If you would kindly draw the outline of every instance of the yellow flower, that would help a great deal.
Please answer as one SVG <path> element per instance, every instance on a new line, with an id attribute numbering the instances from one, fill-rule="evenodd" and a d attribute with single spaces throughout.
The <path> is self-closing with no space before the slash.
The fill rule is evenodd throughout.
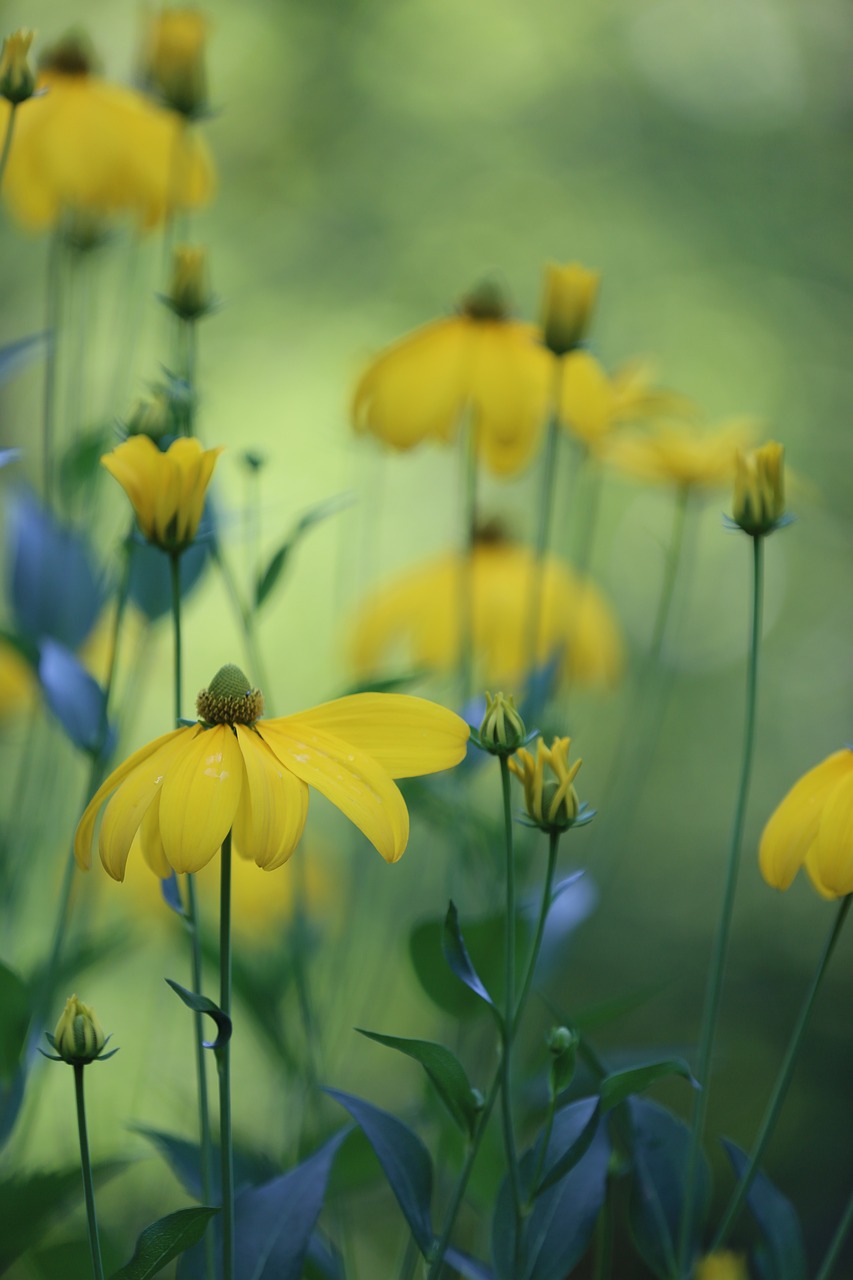
<path id="1" fill-rule="evenodd" d="M 600 284 L 600 274 L 575 263 L 562 266 L 551 262 L 546 268 L 544 294 L 542 308 L 542 324 L 545 345 L 555 356 L 562 356 L 576 348 L 588 331 Z"/>
<path id="2" fill-rule="evenodd" d="M 576 821 L 580 812 L 580 804 L 573 783 L 582 763 L 580 758 L 570 766 L 568 760 L 571 738 L 554 738 L 551 748 L 547 748 L 543 739 L 538 738 L 536 758 L 525 748 L 521 748 L 509 761 L 509 768 L 523 784 L 527 814 L 536 825 L 547 831 L 564 831 Z"/>
<path id="3" fill-rule="evenodd" d="M 150 18 L 145 45 L 143 75 L 147 82 L 173 109 L 186 116 L 193 117 L 203 113 L 207 104 L 207 81 L 205 55 L 210 26 L 208 18 L 198 10 L 187 8 L 163 9 Z"/>
<path id="4" fill-rule="evenodd" d="M 785 515 L 784 447 L 776 442 L 769 442 L 760 447 L 749 451 L 737 450 L 736 461 L 733 512 L 733 519 L 745 532 L 753 536 L 765 535 L 772 531 Z"/>
<path id="5" fill-rule="evenodd" d="M 400 578 L 372 593 L 360 607 L 351 642 L 350 659 L 360 675 L 380 672 L 401 646 L 410 662 L 436 671 L 453 671 L 457 666 L 463 628 L 460 624 L 461 596 L 471 586 L 470 624 L 479 685 L 518 687 L 525 680 L 531 660 L 529 614 L 536 561 L 530 549 L 506 541 L 481 538 L 476 543 L 470 560 L 452 552 L 414 567 Z M 558 676 L 586 685 L 614 685 L 623 666 L 623 649 L 619 626 L 606 599 L 590 579 L 580 579 L 567 563 L 549 555 L 543 562 L 541 620 L 535 658 L 537 666 L 558 658 Z"/>
<path id="6" fill-rule="evenodd" d="M 746 1261 L 743 1255 L 728 1250 L 711 1253 L 698 1261 L 694 1280 L 749 1280 L 749 1273 Z"/>
<path id="7" fill-rule="evenodd" d="M 89 73 L 85 54 L 75 45 L 62 48 L 40 74 L 38 84 L 46 93 L 31 98 L 17 110 L 14 136 L 4 180 L 4 193 L 14 216 L 29 229 L 51 228 L 67 213 L 106 217 L 130 213 L 144 229 L 158 224 L 174 210 L 198 208 L 211 199 L 214 182 L 212 164 L 201 139 L 185 129 L 179 117 L 130 89 L 109 83 Z M 0 100 L 0 130 L 5 129 L 11 108 Z"/>
<path id="8" fill-rule="evenodd" d="M 685 488 L 715 486 L 731 482 L 734 474 L 736 452 L 745 442 L 751 426 L 747 420 L 741 419 L 723 423 L 713 431 L 703 431 L 688 423 L 661 426 L 653 434 L 630 437 L 622 437 L 614 442 L 607 455 L 609 461 L 633 476 Z"/>
<path id="9" fill-rule="evenodd" d="M 466 751 L 469 728 L 457 715 L 425 700 L 401 695 L 361 694 L 337 700 L 289 717 L 261 721 L 263 699 L 236 667 L 226 666 L 198 696 L 199 723 L 170 732 L 141 748 L 109 776 L 90 802 L 77 829 L 74 852 L 80 866 L 87 869 L 97 815 L 107 796 L 115 792 L 105 811 L 98 844 L 102 863 L 112 877 L 121 881 L 134 838 L 139 834 L 143 856 L 156 875 L 196 871 L 211 860 L 232 828 L 236 850 L 268 871 L 283 864 L 295 850 L 306 821 L 309 785 L 321 792 L 355 824 L 388 862 L 398 861 L 405 849 L 410 825 L 405 802 L 393 779 L 437 772 L 459 763 Z"/>
<path id="10" fill-rule="evenodd" d="M 33 31 L 19 30 L 4 39 L 0 64 L 0 96 L 16 106 L 31 97 L 35 88 L 35 76 L 29 61 L 29 52 L 34 36 Z"/>
<path id="11" fill-rule="evenodd" d="M 175 439 L 164 454 L 147 435 L 138 435 L 130 438 L 101 459 L 102 464 L 125 490 L 134 508 L 140 528 L 146 539 L 168 552 L 180 552 L 194 539 L 203 510 L 206 492 L 220 448 L 205 450 L 195 438 Z"/>
<path id="12" fill-rule="evenodd" d="M 853 749 L 848 747 L 834 753 L 805 774 L 791 789 L 770 818 L 761 837 L 759 859 L 763 878 L 773 887 L 784 890 L 789 887 L 801 866 L 805 866 L 817 890 L 825 897 L 841 897 L 853 892 Z"/>
<path id="13" fill-rule="evenodd" d="M 186 321 L 198 320 L 211 310 L 212 300 L 208 277 L 207 251 L 203 247 L 187 245 L 176 245 L 173 252 L 172 275 L 168 294 L 165 300 L 177 316 Z"/>
<path id="14" fill-rule="evenodd" d="M 649 367 L 639 362 L 628 364 L 610 376 L 589 352 L 575 350 L 565 358 L 560 388 L 559 418 L 566 429 L 593 452 L 600 453 L 610 444 L 613 433 L 624 424 L 665 415 L 683 414 L 687 408 L 687 399 L 665 389 L 653 387 Z"/>
<path id="15" fill-rule="evenodd" d="M 14 647 L 7 644 L 0 644 L 0 719 L 19 713 L 30 707 L 34 699 L 37 684 L 32 668 Z"/>
<path id="16" fill-rule="evenodd" d="M 68 999 L 54 1031 L 51 1042 L 60 1058 L 72 1065 L 87 1065 L 100 1055 L 107 1040 L 93 1009 L 78 1000 L 75 994 Z"/>
<path id="17" fill-rule="evenodd" d="M 422 326 L 382 352 L 365 371 L 356 387 L 352 410 L 353 425 L 359 433 L 371 433 L 395 449 L 406 450 L 428 439 L 448 443 L 454 438 L 466 411 L 471 414 L 478 456 L 494 474 L 509 475 L 524 467 L 536 451 L 548 408 L 552 357 L 539 343 L 537 328 L 510 318 L 501 299 L 481 292 L 466 300 L 459 314 Z"/>

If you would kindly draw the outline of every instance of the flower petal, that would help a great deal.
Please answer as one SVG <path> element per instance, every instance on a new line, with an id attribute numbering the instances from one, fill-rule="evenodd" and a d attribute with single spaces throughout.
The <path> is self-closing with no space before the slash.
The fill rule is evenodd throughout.
<path id="1" fill-rule="evenodd" d="M 187 744 L 186 740 L 174 739 L 163 746 L 134 770 L 116 791 L 105 810 L 99 838 L 99 853 L 104 869 L 115 879 L 121 882 L 124 878 L 126 862 L 136 834 L 151 804 L 165 780 L 170 764 L 180 757 Z"/>
<path id="2" fill-rule="evenodd" d="M 762 874 L 768 884 L 782 890 L 787 889 L 805 860 L 817 835 L 823 811 L 834 788 L 853 773 L 853 750 L 843 749 L 834 753 L 803 776 L 786 795 L 769 820 L 762 834 L 759 851 L 759 861 Z"/>
<path id="3" fill-rule="evenodd" d="M 78 824 L 74 844 L 74 852 L 77 863 L 84 870 L 89 868 L 91 861 L 91 845 L 98 813 L 105 798 L 133 773 L 136 768 L 158 752 L 160 748 L 180 735 L 186 735 L 193 731 L 186 728 L 181 728 L 164 735 L 147 744 L 132 755 L 110 774 L 89 802 Z"/>
<path id="4" fill-rule="evenodd" d="M 464 720 L 453 712 L 426 699 L 406 695 L 363 693 L 337 699 L 286 719 L 287 726 L 304 726 L 332 734 L 370 756 L 393 778 L 409 777 L 436 772 L 456 765 L 464 758 L 470 730 Z"/>
<path id="5" fill-rule="evenodd" d="M 550 354 L 536 339 L 537 332 L 533 327 L 512 321 L 479 322 L 476 328 L 477 340 L 468 376 L 471 402 L 474 408 L 478 451 L 485 465 L 497 475 L 515 474 L 528 463 L 538 445 L 546 420 L 553 360 Z"/>
<path id="6" fill-rule="evenodd" d="M 816 839 L 812 848 L 817 883 L 836 896 L 843 896 L 853 892 L 853 752 L 847 751 L 848 765 L 846 776 L 834 786 L 826 799 L 820 819 Z"/>
<path id="7" fill-rule="evenodd" d="M 168 879 L 173 870 L 165 856 L 160 830 L 160 803 L 161 791 L 158 790 L 143 819 L 138 833 L 138 840 L 143 858 L 152 872 L 161 879 Z"/>
<path id="8" fill-rule="evenodd" d="M 404 851 L 408 839 L 409 817 L 403 797 L 387 772 L 373 759 L 341 739 L 306 724 L 281 719 L 258 722 L 256 728 L 281 763 L 303 781 L 322 793 L 355 824 L 388 862 L 396 862 Z"/>
<path id="9" fill-rule="evenodd" d="M 236 730 L 245 770 L 245 780 L 234 823 L 234 838 L 237 852 L 255 861 L 259 867 L 271 870 L 283 864 L 295 850 L 304 829 L 308 807 L 308 787 L 279 761 L 257 732 L 238 723 Z"/>
<path id="10" fill-rule="evenodd" d="M 244 783 L 242 757 L 235 734 L 229 726 L 218 725 L 208 730 L 199 730 L 170 770 L 162 789 L 160 804 L 160 831 L 166 859 L 176 872 L 196 872 L 215 855 L 232 826 Z"/>

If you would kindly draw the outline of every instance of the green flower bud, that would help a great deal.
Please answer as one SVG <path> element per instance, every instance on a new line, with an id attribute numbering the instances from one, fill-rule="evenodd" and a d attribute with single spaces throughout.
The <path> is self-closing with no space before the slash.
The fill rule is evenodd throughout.
<path id="1" fill-rule="evenodd" d="M 552 1056 L 551 1073 L 551 1089 L 554 1096 L 570 1085 L 575 1072 L 579 1038 L 576 1033 L 563 1025 L 551 1029 L 547 1039 L 548 1048 Z"/>
<path id="2" fill-rule="evenodd" d="M 5 38 L 0 56 L 0 95 L 15 106 L 31 97 L 35 89 L 35 75 L 29 60 L 29 51 L 35 34 L 28 30 L 20 30 Z"/>
<path id="3" fill-rule="evenodd" d="M 785 517 L 784 450 L 782 445 L 771 441 L 756 449 L 738 452 L 736 456 L 735 484 L 733 502 L 733 517 L 736 524 L 751 536 L 763 536 L 773 531 Z"/>
<path id="4" fill-rule="evenodd" d="M 173 312 L 181 319 L 188 322 L 197 321 L 214 309 L 214 300 L 210 289 L 207 251 L 202 246 L 178 245 L 174 248 L 171 280 L 169 290 L 164 300 Z"/>
<path id="5" fill-rule="evenodd" d="M 562 265 L 552 263 L 547 266 L 542 311 L 542 325 L 545 345 L 556 356 L 562 356 L 575 349 L 584 339 L 590 325 L 600 283 L 599 273 L 585 268 L 577 263 Z"/>
<path id="6" fill-rule="evenodd" d="M 85 1065 L 98 1058 L 104 1047 L 106 1040 L 103 1030 L 92 1009 L 78 1000 L 75 994 L 67 1000 L 54 1032 L 52 1042 L 58 1056 L 71 1065 Z"/>
<path id="7" fill-rule="evenodd" d="M 521 716 L 515 706 L 513 696 L 500 693 L 494 696 L 486 692 L 487 709 L 479 731 L 480 745 L 488 752 L 500 755 L 508 755 L 513 753 L 525 742 L 526 730 Z"/>
<path id="8" fill-rule="evenodd" d="M 147 436 L 156 442 L 168 434 L 174 434 L 173 416 L 169 397 L 165 389 L 157 388 L 150 394 L 139 399 L 126 423 L 128 436 L 141 435 Z"/>

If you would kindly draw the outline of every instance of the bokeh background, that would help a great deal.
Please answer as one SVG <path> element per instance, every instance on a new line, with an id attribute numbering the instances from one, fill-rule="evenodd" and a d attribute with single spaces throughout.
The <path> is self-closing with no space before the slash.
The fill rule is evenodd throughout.
<path id="1" fill-rule="evenodd" d="M 649 0 L 566 5 L 555 0 L 291 0 L 211 1 L 210 87 L 217 112 L 203 127 L 220 171 L 217 200 L 193 221 L 193 235 L 208 244 L 221 310 L 203 324 L 200 432 L 227 447 L 216 476 L 231 556 L 239 567 L 273 551 L 300 512 L 336 493 L 356 500 L 306 539 L 260 626 L 276 713 L 307 706 L 347 688 L 346 639 L 362 593 L 426 553 L 462 544 L 458 458 L 430 447 L 393 458 L 349 433 L 347 399 L 364 360 L 406 329 L 449 310 L 484 275 L 502 280 L 521 315 L 536 317 L 544 261 L 578 259 L 604 273 L 593 349 L 611 367 L 634 355 L 652 359 L 664 382 L 698 401 L 711 419 L 748 412 L 786 446 L 797 525 L 771 538 L 757 755 L 709 1129 L 748 1144 L 833 910 L 801 882 L 780 896 L 761 882 L 754 854 L 763 821 L 796 777 L 851 736 L 851 319 L 850 211 L 853 29 L 847 5 L 829 0 Z M 696 1034 L 739 766 L 748 601 L 748 543 L 722 528 L 723 492 L 704 503 L 664 658 L 669 677 L 655 741 L 634 741 L 642 795 L 627 829 L 606 812 L 573 839 L 567 864 L 586 865 L 599 902 L 548 979 L 563 1005 L 586 1006 L 630 990 L 653 994 L 599 1037 L 602 1051 L 689 1050 Z M 412 922 L 441 912 L 449 890 L 475 915 L 469 872 L 434 856 L 429 830 L 419 823 L 405 860 L 389 872 L 366 847 L 342 856 L 343 826 L 322 805 L 307 847 L 330 939 L 314 974 L 330 1033 L 325 1079 L 381 1101 L 410 1078 L 389 1085 L 383 1051 L 351 1033 L 353 1024 L 423 1036 L 435 1014 L 417 988 L 406 952 Z M 108 970 L 87 975 L 86 991 L 124 1050 L 102 1073 L 104 1108 L 92 1107 L 93 1141 L 103 1152 L 127 1147 L 126 1120 L 185 1130 L 192 1083 L 186 1036 L 161 975 L 183 963 L 179 940 L 139 906 L 133 889 L 107 884 L 91 911 L 116 912 L 126 939 Z M 849 1017 L 853 939 L 845 938 L 833 963 L 768 1163 L 774 1178 L 801 1208 L 813 1260 L 831 1233 L 852 1182 Z M 87 349 L 90 417 L 108 421 L 122 413 L 164 360 L 169 326 L 153 295 L 164 286 L 162 240 L 150 236 L 131 275 L 129 238 L 122 233 L 97 264 Z M 635 656 L 647 644 L 673 497 L 614 476 L 607 480 L 592 569 L 609 593 Z M 3 31 L 34 26 L 45 45 L 75 24 L 92 35 L 109 77 L 133 78 L 141 13 L 129 2 L 0 4 Z M 0 247 L 4 287 L 0 343 L 42 328 L 46 244 L 4 219 Z M 578 695 L 569 727 L 584 757 L 582 794 L 596 807 L 626 722 L 630 691 Z M 187 606 L 186 684 L 192 692 L 241 651 L 238 633 L 212 574 Z M 261 1044 L 238 1047 L 235 1103 L 242 1131 L 271 1145 L 295 1141 Z M 48 1078 L 13 1155 L 29 1163 L 74 1156 L 67 1080 Z M 160 734 L 172 711 L 167 627 L 144 647 L 146 684 L 128 740 Z M 32 367 L 1 392 L 2 443 L 22 445 L 39 430 L 41 372 Z M 483 509 L 532 537 L 537 487 L 536 467 L 514 482 L 485 482 Z M 78 788 L 33 775 L 28 784 L 51 794 L 39 830 L 60 849 L 72 828 Z M 38 893 L 3 959 L 26 965 L 43 944 Z M 243 449 L 268 459 L 248 509 Z M 10 777 L 23 734 L 4 730 L 4 772 Z M 143 1160 L 134 1175 L 156 1200 L 159 1172 Z M 105 1212 L 124 1212 L 120 1184 Z M 115 494 L 114 530 L 126 519 Z"/>

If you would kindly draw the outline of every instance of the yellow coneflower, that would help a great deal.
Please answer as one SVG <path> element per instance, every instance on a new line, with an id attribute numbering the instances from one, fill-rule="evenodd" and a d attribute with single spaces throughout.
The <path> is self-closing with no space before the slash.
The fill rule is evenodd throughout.
<path id="1" fill-rule="evenodd" d="M 178 438 L 163 453 L 147 435 L 135 435 L 101 458 L 102 464 L 125 490 L 134 508 L 140 528 L 146 539 L 166 551 L 179 552 L 193 541 L 203 512 L 205 496 L 221 447 L 207 450 L 195 438 Z"/>
<path id="2" fill-rule="evenodd" d="M 747 419 L 727 421 L 713 430 L 704 430 L 691 423 L 665 424 L 646 435 L 620 436 L 607 452 L 607 459 L 621 469 L 638 478 L 676 486 L 680 488 L 698 488 L 718 486 L 733 482 L 737 450 L 745 445 L 752 426 Z"/>
<path id="3" fill-rule="evenodd" d="M 800 778 L 784 798 L 767 823 L 761 838 L 759 856 L 761 872 L 768 884 L 781 890 L 788 888 L 801 867 L 805 866 L 817 890 L 825 897 L 842 897 L 853 892 L 853 749 L 846 747 L 831 755 Z"/>

